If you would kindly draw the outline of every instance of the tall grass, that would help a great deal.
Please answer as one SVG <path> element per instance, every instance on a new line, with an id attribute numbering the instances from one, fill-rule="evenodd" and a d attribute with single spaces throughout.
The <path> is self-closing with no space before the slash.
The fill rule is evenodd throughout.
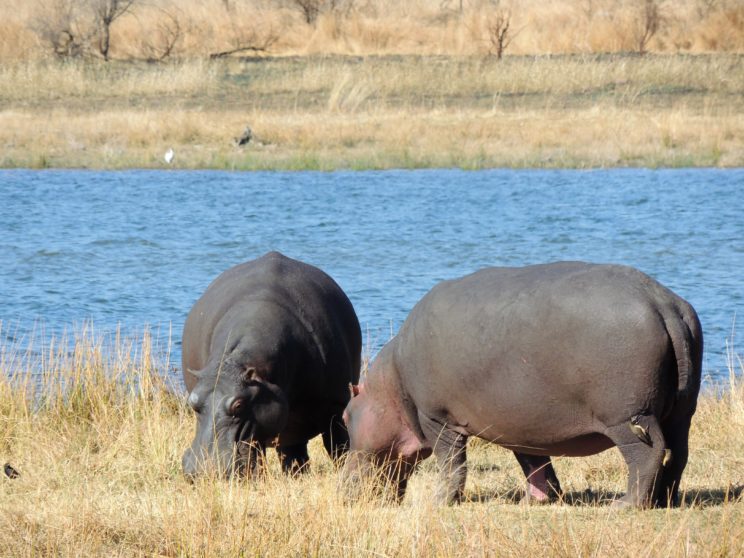
<path id="1" fill-rule="evenodd" d="M 167 65 L 148 66 L 144 65 L 128 65 L 92 64 L 79 60 L 62 61 L 41 61 L 19 64 L 11 64 L 0 67 L 0 99 L 11 101 L 22 100 L 26 102 L 61 101 L 83 97 L 105 103 L 112 98 L 131 99 L 142 96 L 189 95 L 213 93 L 218 82 L 218 66 L 203 60 L 186 61 Z"/>
<path id="2" fill-rule="evenodd" d="M 744 454 L 741 443 L 744 432 L 744 373 L 740 359 L 732 357 L 731 386 L 720 394 L 704 393 L 693 423 L 689 466 L 683 479 L 684 506 L 676 510 L 618 511 L 603 503 L 624 490 L 625 468 L 616 449 L 593 457 L 556 459 L 556 469 L 567 494 L 564 503 L 542 506 L 519 505 L 523 475 L 512 456 L 501 448 L 474 440 L 469 447 L 470 472 L 464 504 L 444 509 L 433 504 L 434 467 L 428 462 L 415 474 L 405 501 L 399 507 L 370 497 L 354 505 L 345 505 L 338 494 L 337 474 L 317 439 L 311 443 L 312 472 L 297 479 L 283 477 L 273 454 L 265 478 L 256 481 L 203 479 L 191 485 L 180 474 L 180 456 L 192 437 L 194 420 L 181 395 L 162 380 L 163 356 L 153 349 L 148 334 L 136 342 L 121 338 L 105 339 L 88 330 L 52 346 L 3 346 L 0 350 L 0 460 L 12 463 L 22 474 L 17 480 L 0 478 L 0 556 L 278 556 L 518 556 L 531 555 L 564 556 L 740 556 L 744 550 Z"/>
<path id="3" fill-rule="evenodd" d="M 247 45 L 266 47 L 271 54 L 438 54 L 461 55 L 489 53 L 488 23 L 494 10 L 506 10 L 510 15 L 513 40 L 507 52 L 517 54 L 593 53 L 637 50 L 638 36 L 642 31 L 646 0 L 530 0 L 493 2 L 486 0 L 414 0 L 403 2 L 388 0 L 344 0 L 335 3 L 342 9 L 322 11 L 318 19 L 309 25 L 295 1 L 264 0 L 150 0 L 136 3 L 135 8 L 112 24 L 112 55 L 118 59 L 146 58 L 163 51 L 159 47 L 177 21 L 178 38 L 173 51 L 174 56 L 201 57 Z M 741 51 L 744 47 L 742 27 L 744 8 L 738 0 L 679 0 L 668 2 L 653 0 L 659 6 L 660 26 L 647 47 L 653 52 L 698 52 Z M 47 56 L 53 52 L 50 40 L 54 33 L 41 33 L 41 29 L 62 31 L 65 27 L 65 6 L 73 5 L 75 35 L 93 52 L 95 26 L 83 3 L 66 0 L 3 0 L 0 22 L 0 60 Z"/>
<path id="4" fill-rule="evenodd" d="M 157 65 L 80 61 L 62 62 L 44 61 L 0 66 L 0 167 L 164 167 L 163 154 L 170 147 L 177 153 L 173 166 L 185 168 L 267 169 L 298 169 L 452 167 L 738 166 L 744 164 L 744 60 L 739 55 L 706 56 L 578 56 L 510 58 L 502 61 L 473 57 L 282 58 L 263 61 L 197 61 Z M 248 124 L 258 139 L 242 149 L 233 144 Z"/>

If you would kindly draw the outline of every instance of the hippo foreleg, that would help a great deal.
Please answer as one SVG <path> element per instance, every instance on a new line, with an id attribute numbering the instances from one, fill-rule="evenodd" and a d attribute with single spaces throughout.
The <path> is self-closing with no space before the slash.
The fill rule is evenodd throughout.
<path id="1" fill-rule="evenodd" d="M 290 475 L 296 475 L 305 472 L 308 467 L 309 456 L 307 449 L 307 442 L 302 442 L 297 444 L 277 447 L 277 451 L 280 459 L 283 472 Z"/>
<path id="2" fill-rule="evenodd" d="M 527 480 L 527 486 L 525 494 L 525 501 L 547 502 L 551 502 L 559 499 L 562 493 L 558 479 L 549 456 L 537 456 L 514 452 L 514 454 L 522 469 Z"/>
<path id="3" fill-rule="evenodd" d="M 466 454 L 467 436 L 456 431 L 447 425 L 426 417 L 419 412 L 420 423 L 424 434 L 433 448 L 433 452 L 436 457 L 439 469 L 439 481 L 437 499 L 440 503 L 447 505 L 460 502 L 463 496 L 467 473 Z"/>
<path id="4" fill-rule="evenodd" d="M 625 496 L 613 504 L 621 506 L 628 505 L 643 507 L 648 507 L 655 503 L 661 478 L 662 464 L 664 459 L 666 446 L 663 434 L 656 418 L 651 415 L 640 415 L 633 418 L 633 425 L 642 426 L 648 437 L 649 444 L 636 434 L 635 430 L 628 427 L 631 422 L 615 425 L 607 428 L 605 434 L 616 444 L 628 466 L 628 488 Z"/>
<path id="5" fill-rule="evenodd" d="M 250 440 L 239 444 L 237 448 L 237 452 L 241 459 L 236 460 L 232 460 L 234 471 L 240 474 L 244 474 L 251 478 L 257 478 L 264 474 L 266 459 L 266 448 L 265 444 L 255 441 Z"/>

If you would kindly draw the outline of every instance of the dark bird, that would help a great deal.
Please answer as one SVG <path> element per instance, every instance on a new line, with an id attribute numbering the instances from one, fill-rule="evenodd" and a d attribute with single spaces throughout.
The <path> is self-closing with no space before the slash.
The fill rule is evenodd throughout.
<path id="1" fill-rule="evenodd" d="M 247 144 L 253 139 L 253 133 L 250 127 L 246 125 L 246 127 L 242 134 L 239 138 L 235 138 L 237 145 L 240 146 Z"/>
<path id="2" fill-rule="evenodd" d="M 16 479 L 20 477 L 20 473 L 12 466 L 8 463 L 7 462 L 4 466 L 4 472 L 7 477 L 11 479 Z"/>

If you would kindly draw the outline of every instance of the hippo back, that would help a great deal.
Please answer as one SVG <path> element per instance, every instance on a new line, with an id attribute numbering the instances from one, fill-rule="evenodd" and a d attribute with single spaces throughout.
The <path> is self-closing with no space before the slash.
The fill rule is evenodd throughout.
<path id="1" fill-rule="evenodd" d="M 397 336 L 395 363 L 404 390 L 420 411 L 489 435 L 491 429 L 504 440 L 506 435 L 547 443 L 541 438 L 545 424 L 565 422 L 551 431 L 550 436 L 572 436 L 594 430 L 596 420 L 610 421 L 625 414 L 627 408 L 650 409 L 661 417 L 668 416 L 684 398 L 693 406 L 699 389 L 702 335 L 696 314 L 688 303 L 640 271 L 624 266 L 564 262 L 519 268 L 490 268 L 436 286 L 415 306 Z"/>
<path id="2" fill-rule="evenodd" d="M 219 331 L 232 327 L 245 327 L 245 308 L 269 309 L 269 315 L 277 313 L 272 309 L 278 309 L 293 316 L 305 331 L 321 361 L 320 369 L 331 371 L 333 388 L 341 396 L 349 382 L 357 382 L 360 366 L 361 330 L 351 302 L 335 281 L 317 267 L 286 257 L 277 252 L 271 252 L 259 258 L 233 267 L 218 276 L 192 308 L 184 325 L 182 355 L 184 381 L 189 391 L 196 382 L 195 376 L 190 372 L 204 367 L 212 354 L 219 354 L 223 340 Z M 247 326 L 261 328 L 263 323 Z"/>

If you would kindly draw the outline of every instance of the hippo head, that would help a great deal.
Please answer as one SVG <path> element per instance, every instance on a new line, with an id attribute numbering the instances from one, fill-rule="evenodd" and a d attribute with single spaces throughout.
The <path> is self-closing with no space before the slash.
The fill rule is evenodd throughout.
<path id="1" fill-rule="evenodd" d="M 188 402 L 197 415 L 196 434 L 191 446 L 184 454 L 182 464 L 186 477 L 193 478 L 209 470 L 214 471 L 223 476 L 243 474 L 254 465 L 259 454 L 256 445 L 272 441 L 286 425 L 288 414 L 288 403 L 283 391 L 275 384 L 266 379 L 269 375 L 265 367 L 243 364 L 227 358 L 215 366 L 208 366 L 202 370 L 189 372 L 197 379 L 188 396 Z"/>
<path id="2" fill-rule="evenodd" d="M 431 453 L 428 448 L 424 448 L 403 419 L 399 408 L 394 399 L 386 397 L 386 393 L 360 385 L 351 387 L 351 398 L 343 414 L 343 419 L 349 432 L 350 446 L 342 477 L 347 501 L 357 500 L 371 481 L 374 491 L 391 493 L 396 501 L 400 501 L 405 494 L 408 479 L 415 467 L 416 463 Z"/>

